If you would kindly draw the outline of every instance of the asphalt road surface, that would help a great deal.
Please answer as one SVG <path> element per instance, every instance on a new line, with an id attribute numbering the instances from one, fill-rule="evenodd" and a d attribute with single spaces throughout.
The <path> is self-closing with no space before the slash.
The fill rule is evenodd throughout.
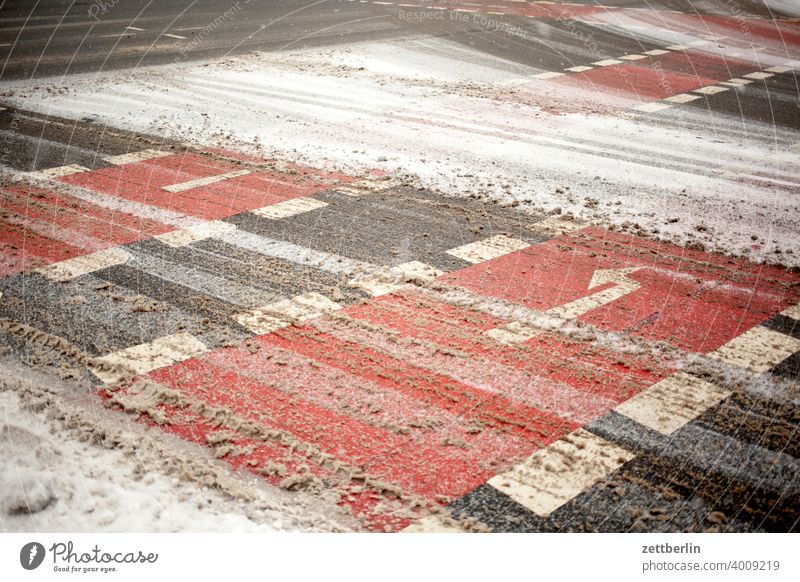
<path id="1" fill-rule="evenodd" d="M 329 506 L 340 528 L 376 531 L 797 531 L 800 514 L 800 452 L 797 439 L 800 366 L 800 277 L 796 264 L 800 126 L 800 24 L 791 3 L 750 0 L 638 2 L 352 2 L 45 2 L 0 4 L 2 183 L 0 192 L 0 328 L 3 389 L 24 393 L 31 410 L 70 405 L 86 416 L 78 429 L 110 447 L 135 445 L 113 431 L 131 421 L 157 442 L 182 444 L 170 462 L 187 466 L 185 480 L 228 490 L 207 478 L 212 467 L 239 483 L 257 483 L 293 502 Z M 46 507 L 29 516 L 3 516 L 10 530 L 48 521 Z M 62 417 L 56 426 L 68 436 L 77 424 Z M 455 188 L 480 176 L 480 189 Z M 640 207 L 636 221 L 617 217 Z M 143 471 L 165 470 L 151 459 Z M 250 139 L 267 149 L 244 148 Z"/>

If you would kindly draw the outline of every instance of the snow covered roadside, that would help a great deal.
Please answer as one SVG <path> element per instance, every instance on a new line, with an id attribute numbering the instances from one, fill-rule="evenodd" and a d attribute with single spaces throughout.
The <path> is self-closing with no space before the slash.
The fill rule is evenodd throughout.
<path id="1" fill-rule="evenodd" d="M 4 368 L 0 396 L 0 532 L 262 532 L 289 531 L 346 531 L 348 527 L 337 524 L 300 500 L 289 501 L 279 492 L 253 486 L 231 474 L 227 485 L 241 488 L 239 499 L 224 493 L 217 487 L 204 486 L 187 476 L 186 467 L 177 466 L 170 476 L 156 467 L 166 465 L 167 458 L 151 458 L 139 426 L 119 431 L 103 422 L 106 411 L 92 411 L 60 402 L 51 389 L 37 389 L 35 371 L 26 380 L 12 379 Z M 53 418 L 65 415 L 69 420 Z"/>
<path id="2" fill-rule="evenodd" d="M 800 200 L 789 194 L 800 185 L 796 131 L 692 108 L 677 108 L 667 122 L 632 113 L 618 98 L 591 87 L 532 81 L 526 76 L 538 72 L 438 39 L 410 40 L 400 46 L 372 43 L 342 48 L 278 54 L 256 54 L 207 63 L 168 65 L 131 71 L 6 84 L 6 100 L 21 108 L 161 135 L 201 145 L 238 149 L 249 153 L 357 172 L 378 168 L 415 184 L 454 195 L 471 195 L 533 211 L 572 213 L 583 219 L 704 248 L 790 266 L 800 265 Z"/>

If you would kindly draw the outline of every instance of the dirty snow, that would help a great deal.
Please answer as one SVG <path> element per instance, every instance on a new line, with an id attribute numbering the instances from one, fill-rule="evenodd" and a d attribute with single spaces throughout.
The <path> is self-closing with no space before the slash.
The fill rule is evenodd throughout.
<path id="1" fill-rule="evenodd" d="M 314 165 L 360 171 L 376 168 L 452 195 L 480 195 L 503 203 L 518 202 L 520 209 L 569 212 L 589 221 L 622 225 L 679 243 L 696 242 L 711 250 L 792 265 L 800 264 L 800 202 L 788 194 L 800 184 L 795 130 L 678 106 L 666 125 L 630 113 L 618 96 L 601 96 L 594 89 L 524 80 L 525 68 L 439 39 L 411 40 L 399 47 L 374 42 L 344 48 L 277 54 L 255 54 L 203 64 L 168 65 L 132 71 L 74 76 L 46 81 L 6 83 L 12 104 L 46 113 L 159 134 L 208 146 L 225 146 Z M 758 55 L 762 62 L 780 61 L 780 55 Z M 725 51 L 724 45 L 714 45 L 713 52 Z"/>

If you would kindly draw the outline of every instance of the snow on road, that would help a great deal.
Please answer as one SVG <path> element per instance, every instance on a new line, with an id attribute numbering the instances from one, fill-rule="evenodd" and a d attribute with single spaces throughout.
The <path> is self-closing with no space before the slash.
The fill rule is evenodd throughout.
<path id="1" fill-rule="evenodd" d="M 537 71 L 439 39 L 411 40 L 400 46 L 372 43 L 343 48 L 276 54 L 254 54 L 216 62 L 160 66 L 145 69 L 6 84 L 8 100 L 19 107 L 134 130 L 150 132 L 206 146 L 219 146 L 355 172 L 377 169 L 453 196 L 475 195 L 533 210 L 572 213 L 591 222 L 606 223 L 676 242 L 787 265 L 800 265 L 800 211 L 796 197 L 788 195 L 800 185 L 796 129 L 712 111 L 710 107 L 675 106 L 667 116 L 655 117 L 633 111 L 631 107 L 654 99 L 633 91 L 611 91 L 592 81 L 530 79 Z M 737 59 L 747 60 L 736 47 L 718 43 L 697 58 L 722 58 L 736 49 Z M 781 55 L 764 51 L 752 70 L 777 64 Z"/>

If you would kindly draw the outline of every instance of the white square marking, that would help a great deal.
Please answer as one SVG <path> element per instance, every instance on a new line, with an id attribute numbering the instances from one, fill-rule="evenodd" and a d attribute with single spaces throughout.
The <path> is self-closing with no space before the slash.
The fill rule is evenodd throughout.
<path id="1" fill-rule="evenodd" d="M 568 220 L 556 216 L 552 216 L 543 220 L 529 225 L 528 229 L 534 232 L 547 235 L 556 236 L 582 229 L 588 225 L 586 223 L 576 220 Z"/>
<path id="2" fill-rule="evenodd" d="M 105 161 L 113 165 L 120 165 L 144 161 L 167 156 L 172 155 L 170 152 L 160 150 L 151 149 L 134 152 L 104 158 Z"/>
<path id="3" fill-rule="evenodd" d="M 645 55 L 637 54 L 631 54 L 629 55 L 621 56 L 620 59 L 628 61 L 632 61 L 639 60 L 647 58 Z"/>
<path id="4" fill-rule="evenodd" d="M 545 517 L 614 471 L 634 457 L 632 453 L 583 429 L 579 429 L 546 447 L 538 451 L 526 460 L 505 473 L 493 477 L 488 483 L 538 515 Z"/>
<path id="5" fill-rule="evenodd" d="M 781 315 L 795 319 L 800 320 L 800 304 L 796 304 L 796 305 L 789 307 L 781 312 Z"/>
<path id="6" fill-rule="evenodd" d="M 592 63 L 593 65 L 603 67 L 613 65 L 620 64 L 623 62 L 622 61 L 615 59 L 605 59 L 607 60 L 603 60 Z"/>
<path id="7" fill-rule="evenodd" d="M 743 79 L 733 78 L 727 81 L 719 83 L 723 85 L 736 86 L 741 86 L 746 85 L 752 83 L 752 81 Z"/>
<path id="8" fill-rule="evenodd" d="M 729 396 L 731 392 L 688 374 L 678 372 L 648 388 L 615 408 L 616 412 L 624 415 L 652 429 L 668 436 L 710 408 Z"/>
<path id="9" fill-rule="evenodd" d="M 710 86 L 706 86 L 692 91 L 698 93 L 709 95 L 715 94 L 729 90 L 727 87 L 722 87 L 714 85 Z"/>
<path id="10" fill-rule="evenodd" d="M 658 101 L 655 102 L 647 103 L 635 107 L 634 109 L 639 111 L 646 112 L 657 112 L 674 107 L 671 104 Z"/>
<path id="11" fill-rule="evenodd" d="M 692 47 L 688 44 L 674 44 L 676 45 L 672 45 L 665 47 L 665 48 L 672 51 L 676 51 L 685 50 Z"/>
<path id="12" fill-rule="evenodd" d="M 320 294 L 315 292 L 310 292 L 295 297 L 268 305 L 264 307 L 233 315 L 234 320 L 254 333 L 259 334 L 266 334 L 291 325 L 296 321 L 301 322 L 321 315 L 328 312 L 340 309 L 339 305 Z"/>
<path id="13" fill-rule="evenodd" d="M 58 282 L 66 282 L 79 276 L 124 263 L 131 259 L 132 255 L 120 248 L 112 248 L 77 257 L 42 267 L 34 271 L 49 279 Z"/>
<path id="14" fill-rule="evenodd" d="M 363 289 L 373 296 L 384 295 L 398 290 L 405 284 L 414 280 L 431 281 L 444 273 L 429 265 L 416 261 L 412 261 L 392 267 L 383 267 L 371 273 L 355 278 L 347 283 L 352 286 Z"/>
<path id="15" fill-rule="evenodd" d="M 560 72 L 544 72 L 538 74 L 532 75 L 531 78 L 538 79 L 550 79 L 566 75 Z"/>
<path id="16" fill-rule="evenodd" d="M 565 69 L 566 71 L 575 72 L 582 72 L 595 69 L 593 68 L 595 67 L 585 66 L 576 66 Z"/>
<path id="17" fill-rule="evenodd" d="M 155 236 L 154 238 L 167 245 L 176 248 L 183 247 L 198 241 L 214 237 L 225 232 L 229 232 L 236 229 L 236 225 L 220 221 L 212 221 Z"/>
<path id="18" fill-rule="evenodd" d="M 288 200 L 265 207 L 252 210 L 253 213 L 268 219 L 276 220 L 290 217 L 328 206 L 328 203 L 309 197 L 305 197 Z"/>
<path id="19" fill-rule="evenodd" d="M 759 72 L 756 72 L 743 75 L 744 78 L 759 80 L 767 79 L 775 75 L 772 73 Z"/>
<path id="20" fill-rule="evenodd" d="M 725 344 L 713 352 L 709 353 L 709 357 L 758 373 L 766 372 L 791 355 L 800 350 L 800 340 L 761 326 L 756 326 Z"/>
<path id="21" fill-rule="evenodd" d="M 451 255 L 474 264 L 483 262 L 529 247 L 529 243 L 502 235 L 498 235 L 491 238 L 461 246 L 445 252 Z"/>
<path id="22" fill-rule="evenodd" d="M 112 384 L 124 378 L 126 373 L 139 375 L 195 357 L 207 351 L 207 346 L 193 336 L 187 333 L 178 333 L 115 352 L 97 359 L 106 363 L 118 366 L 122 370 L 116 371 L 103 370 L 97 367 L 90 367 L 93 374 L 106 384 Z"/>
<path id="23" fill-rule="evenodd" d="M 27 173 L 27 175 L 32 178 L 51 179 L 88 171 L 90 169 L 77 164 L 72 164 L 70 165 L 60 166 Z"/>
<path id="24" fill-rule="evenodd" d="M 685 94 L 678 94 L 664 99 L 666 101 L 676 103 L 684 103 L 692 101 L 701 98 L 697 95 Z"/>
<path id="25" fill-rule="evenodd" d="M 774 66 L 766 69 L 765 70 L 765 71 L 773 73 L 783 73 L 788 72 L 792 70 L 792 68 L 784 66 Z"/>
<path id="26" fill-rule="evenodd" d="M 662 55 L 667 54 L 672 51 L 661 49 L 654 49 L 652 50 L 646 51 L 642 54 L 653 56 L 658 56 Z"/>

